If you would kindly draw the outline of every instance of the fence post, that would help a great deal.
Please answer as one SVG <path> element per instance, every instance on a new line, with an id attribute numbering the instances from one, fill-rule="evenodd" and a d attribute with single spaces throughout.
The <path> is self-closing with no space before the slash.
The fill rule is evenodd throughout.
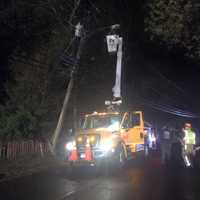
<path id="1" fill-rule="evenodd" d="M 22 154 L 24 154 L 25 144 L 24 140 L 22 143 Z"/>
<path id="2" fill-rule="evenodd" d="M 17 156 L 21 155 L 19 153 L 19 144 L 18 140 L 16 145 L 18 146 L 16 146 L 17 150 L 16 152 Z"/>
<path id="3" fill-rule="evenodd" d="M 40 152 L 42 157 L 44 156 L 43 147 L 42 143 L 40 142 L 39 144 L 40 148 Z"/>
<path id="4" fill-rule="evenodd" d="M 15 141 L 14 144 L 14 157 L 16 160 L 17 156 L 17 141 Z"/>
<path id="5" fill-rule="evenodd" d="M 13 157 L 13 142 L 9 142 L 9 159 L 11 159 L 12 161 Z"/>
<path id="6" fill-rule="evenodd" d="M 34 153 L 34 144 L 32 139 L 31 142 L 31 153 Z"/>
<path id="7" fill-rule="evenodd" d="M 0 161 L 2 158 L 2 142 L 0 142 Z"/>
<path id="8" fill-rule="evenodd" d="M 7 149 L 6 154 L 6 158 L 9 159 L 10 155 L 10 142 L 7 142 L 7 146 L 6 144 Z"/>

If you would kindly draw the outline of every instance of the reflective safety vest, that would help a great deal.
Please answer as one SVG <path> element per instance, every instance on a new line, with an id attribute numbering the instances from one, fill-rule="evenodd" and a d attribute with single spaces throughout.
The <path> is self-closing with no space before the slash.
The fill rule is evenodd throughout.
<path id="1" fill-rule="evenodd" d="M 184 138 L 185 144 L 195 144 L 195 133 L 191 130 L 185 130 L 184 133 L 185 133 L 185 137 Z"/>

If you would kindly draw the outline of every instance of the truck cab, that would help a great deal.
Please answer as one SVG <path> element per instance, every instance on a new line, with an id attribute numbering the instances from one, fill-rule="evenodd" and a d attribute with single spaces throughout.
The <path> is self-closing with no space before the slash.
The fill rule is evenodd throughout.
<path id="1" fill-rule="evenodd" d="M 126 145 L 127 151 L 134 153 L 144 150 L 145 137 L 144 128 L 144 124 L 143 115 L 141 111 L 137 111 L 135 112 L 126 112 L 123 116 L 120 128 L 120 132 L 122 139 L 123 137 L 124 142 Z"/>
<path id="2" fill-rule="evenodd" d="M 144 131 L 144 124 L 142 112 L 138 111 L 139 112 L 128 112 L 121 114 L 118 112 L 111 112 L 99 113 L 95 112 L 89 115 L 85 115 L 84 121 L 81 128 L 75 135 L 73 141 L 66 144 L 66 148 L 68 152 L 68 160 L 73 162 L 82 161 L 89 161 L 95 163 L 109 158 L 109 159 L 118 163 L 122 165 L 128 156 L 128 152 L 133 153 L 144 150 L 144 142 L 145 138 Z"/>
<path id="3" fill-rule="evenodd" d="M 124 142 L 120 134 L 120 129 L 121 117 L 118 112 L 113 112 L 99 113 L 95 112 L 85 116 L 84 121 L 80 130 L 74 135 L 74 140 L 65 145 L 69 153 L 68 160 L 73 162 L 88 161 L 94 164 L 108 159 L 113 162 L 117 162 L 117 164 L 121 164 L 124 162 L 126 155 L 126 151 Z"/>

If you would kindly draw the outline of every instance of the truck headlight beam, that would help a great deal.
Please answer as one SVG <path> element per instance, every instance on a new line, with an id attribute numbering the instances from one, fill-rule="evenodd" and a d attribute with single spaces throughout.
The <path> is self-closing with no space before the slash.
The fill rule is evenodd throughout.
<path id="1" fill-rule="evenodd" d="M 113 144 L 112 140 L 105 140 L 107 141 L 103 141 L 100 145 L 100 149 L 105 152 L 107 152 L 113 148 Z"/>
<path id="2" fill-rule="evenodd" d="M 69 151 L 73 150 L 74 148 L 75 150 L 75 145 L 76 147 L 75 142 L 76 141 L 71 141 L 73 142 L 69 142 L 65 145 L 65 149 Z"/>

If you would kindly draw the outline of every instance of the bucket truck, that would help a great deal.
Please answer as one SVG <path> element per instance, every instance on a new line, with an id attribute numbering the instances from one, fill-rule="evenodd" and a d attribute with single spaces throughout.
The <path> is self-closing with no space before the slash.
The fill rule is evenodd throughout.
<path id="1" fill-rule="evenodd" d="M 107 108 L 107 112 L 94 112 L 94 113 L 85 115 L 84 122 L 81 128 L 75 135 L 74 139 L 66 144 L 67 160 L 75 164 L 76 163 L 82 164 L 85 163 L 95 165 L 104 161 L 108 161 L 115 166 L 122 166 L 129 157 L 131 155 L 144 150 L 144 146 L 145 136 L 143 114 L 141 111 L 130 111 L 123 113 L 120 112 L 120 106 L 122 102 L 121 93 L 121 80 L 122 58 L 123 54 L 122 53 L 123 38 L 115 34 L 113 34 L 106 37 L 108 48 L 108 53 L 117 53 L 116 74 L 115 84 L 112 90 L 113 94 L 113 99 L 110 101 L 105 101 Z M 115 29 L 116 25 L 111 28 Z"/>

